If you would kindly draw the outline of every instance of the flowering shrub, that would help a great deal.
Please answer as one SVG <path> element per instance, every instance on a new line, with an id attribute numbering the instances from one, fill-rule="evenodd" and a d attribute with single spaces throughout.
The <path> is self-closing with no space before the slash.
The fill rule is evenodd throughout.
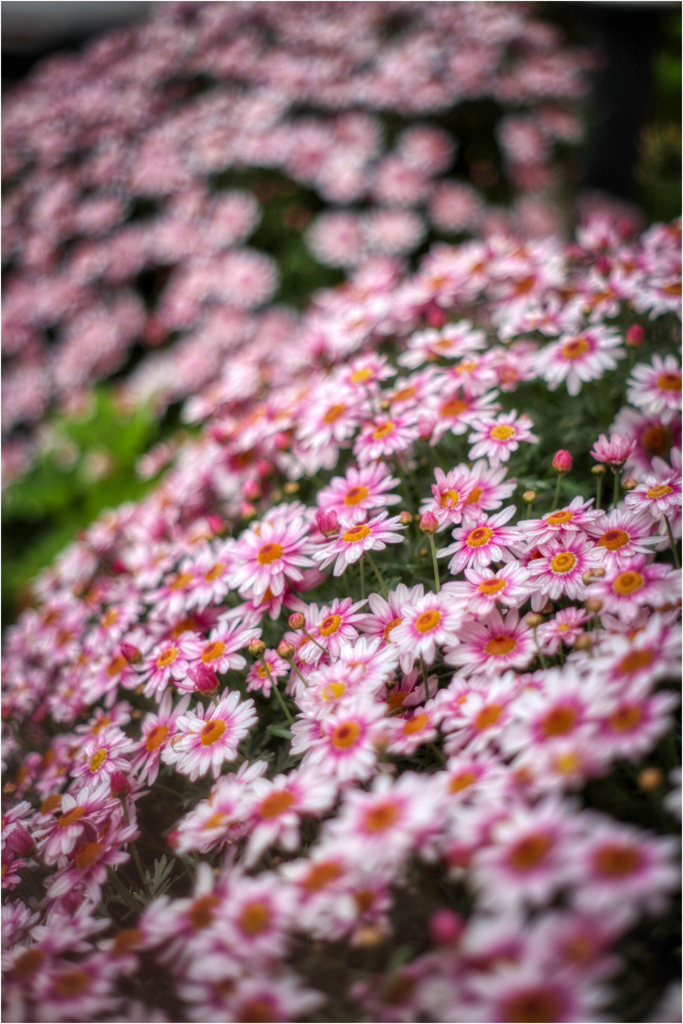
<path id="1" fill-rule="evenodd" d="M 34 601 L 7 633 L 4 652 L 3 995 L 7 1020 L 323 1020 L 561 1021 L 646 1019 L 674 976 L 680 763 L 675 722 L 680 655 L 678 543 L 681 533 L 680 224 L 655 225 L 637 239 L 626 222 L 603 211 L 586 217 L 572 242 L 492 230 L 458 244 L 434 244 L 411 273 L 384 256 L 359 264 L 344 285 L 319 291 L 296 319 L 278 311 L 221 314 L 203 344 L 216 361 L 191 380 L 183 375 L 183 338 L 161 360 L 196 434 L 147 457 L 149 476 L 171 465 L 147 496 L 101 515 L 35 582 Z M 491 50 L 471 58 L 472 39 L 452 50 L 458 88 L 489 89 L 500 47 L 534 25 L 506 5 L 391 5 L 391 12 L 423 25 L 419 48 L 395 23 L 397 53 L 378 54 L 371 32 L 389 5 L 353 5 L 368 35 L 352 32 L 341 7 L 291 5 L 177 5 L 139 32 L 148 49 L 128 51 L 114 35 L 92 51 L 137 96 L 136 63 L 151 67 L 179 102 L 174 130 L 150 132 L 151 103 L 142 103 L 130 128 L 144 156 L 127 168 L 152 193 L 189 197 L 184 226 L 196 224 L 183 140 L 206 115 L 214 129 L 192 153 L 202 172 L 270 144 L 272 164 L 288 157 L 287 174 L 321 189 L 345 177 L 311 158 L 327 119 L 283 149 L 272 82 L 288 80 L 298 103 L 314 93 L 330 106 L 369 94 L 378 108 L 397 81 L 406 111 L 452 102 L 448 81 L 428 79 L 419 54 L 484 17 Z M 444 166 L 449 150 L 443 136 L 410 129 L 371 186 L 399 208 Z M 182 117 L 182 78 L 169 81 L 183 40 L 185 66 L 266 79 L 242 97 L 238 115 L 197 96 L 192 117 Z M 230 302 L 250 308 L 273 292 L 272 264 L 231 251 Z M 562 63 L 526 57 L 514 95 L 541 93 Z M 531 121 L 500 129 L 510 153 L 547 152 Z M 257 99 L 273 120 L 256 141 L 234 134 Z M 338 32 L 361 71 L 313 54 Z M 183 306 L 176 291 L 166 308 L 193 310 L 173 326 L 184 338 L 214 306 Z M 68 133 L 46 130 L 31 143 L 59 164 Z M 256 209 L 241 198 L 225 220 L 251 225 Z M 294 39 L 311 50 L 310 62 L 285 60 Z M 197 272 L 187 238 L 177 274 Z M 92 85 L 87 94 L 98 125 L 104 95 Z M 203 268 L 222 283 L 222 258 L 218 253 Z M 538 28 L 527 45 L 543 50 L 552 43 Z M 109 112 L 117 131 L 131 105 Z M 117 172 L 99 153 L 106 181 Z M 265 40 L 277 51 L 258 61 Z"/>

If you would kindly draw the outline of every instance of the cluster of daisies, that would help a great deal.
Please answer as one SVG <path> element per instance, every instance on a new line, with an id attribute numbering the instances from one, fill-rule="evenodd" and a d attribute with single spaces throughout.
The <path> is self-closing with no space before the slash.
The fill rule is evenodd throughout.
<path id="1" fill-rule="evenodd" d="M 257 350 L 189 404 L 203 434 L 179 450 L 175 466 L 143 502 L 123 506 L 98 520 L 35 583 L 35 602 L 8 632 L 4 649 L 2 866 L 5 1012 L 8 1020 L 150 1020 L 245 1021 L 331 1019 L 549 1022 L 609 1019 L 623 961 L 617 946 L 637 924 L 665 915 L 677 883 L 676 819 L 681 801 L 672 732 L 680 651 L 681 370 L 673 353 L 680 302 L 680 225 L 656 226 L 636 241 L 604 213 L 583 225 L 572 249 L 505 238 L 434 249 L 410 279 L 376 263 L 316 301 L 294 346 L 270 358 Z M 522 493 L 514 476 L 551 428 L 523 410 L 531 386 L 577 395 L 610 379 L 627 359 L 625 403 L 590 452 L 591 473 L 576 474 L 568 450 L 547 458 L 550 480 Z M 614 785 L 618 765 L 649 810 L 619 820 L 583 799 L 586 784 Z M 662 344 L 649 360 L 634 361 L 652 335 Z"/>

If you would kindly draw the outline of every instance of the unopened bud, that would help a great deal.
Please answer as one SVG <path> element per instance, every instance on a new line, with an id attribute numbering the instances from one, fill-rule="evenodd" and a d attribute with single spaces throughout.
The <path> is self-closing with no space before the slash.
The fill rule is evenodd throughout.
<path id="1" fill-rule="evenodd" d="M 633 477 L 629 476 L 624 480 L 622 480 L 622 487 L 624 491 L 629 492 L 635 489 L 638 485 L 637 481 Z"/>
<path id="2" fill-rule="evenodd" d="M 644 340 L 645 332 L 643 327 L 637 324 L 633 324 L 627 329 L 625 336 L 625 343 L 627 346 L 636 348 L 641 346 Z"/>
<path id="3" fill-rule="evenodd" d="M 587 599 L 585 603 L 585 607 L 587 611 L 593 614 L 598 614 L 601 610 L 603 606 L 603 602 L 597 598 L 592 597 Z"/>
<path id="4" fill-rule="evenodd" d="M 20 858 L 31 854 L 35 848 L 35 841 L 28 831 L 24 826 L 17 822 L 12 831 L 7 838 L 6 844 L 13 853 Z"/>
<path id="5" fill-rule="evenodd" d="M 277 432 L 273 438 L 273 442 L 276 449 L 280 451 L 284 451 L 288 449 L 290 445 L 290 437 L 284 432 Z"/>
<path id="6" fill-rule="evenodd" d="M 399 520 L 400 524 L 405 525 L 410 525 L 414 520 L 414 516 L 409 511 L 405 510 L 399 513 Z"/>
<path id="7" fill-rule="evenodd" d="M 227 525 L 223 519 L 219 516 L 214 514 L 209 514 L 206 518 L 209 527 L 213 534 L 218 535 L 222 535 L 227 530 Z"/>
<path id="8" fill-rule="evenodd" d="M 259 483 L 253 479 L 245 481 L 243 488 L 244 496 L 250 501 L 258 500 L 262 494 L 262 489 Z"/>
<path id="9" fill-rule="evenodd" d="M 316 526 L 325 537 L 329 537 L 338 533 L 339 527 L 337 515 L 334 510 L 328 510 L 318 509 L 315 518 Z"/>
<path id="10" fill-rule="evenodd" d="M 439 523 L 436 517 L 433 513 L 428 511 L 422 515 L 419 525 L 420 530 L 427 535 L 432 535 L 436 533 L 439 527 Z"/>
<path id="11" fill-rule="evenodd" d="M 304 628 L 306 623 L 305 616 L 300 612 L 294 612 L 289 616 L 288 623 L 290 628 L 294 630 L 300 630 Z"/>
<path id="12" fill-rule="evenodd" d="M 421 557 L 426 557 L 429 553 L 427 548 L 422 548 L 419 553 Z"/>
<path id="13" fill-rule="evenodd" d="M 290 481 L 285 483 L 283 489 L 286 495 L 291 495 L 296 494 L 299 490 L 300 486 L 298 482 L 294 481 Z"/>
<path id="14" fill-rule="evenodd" d="M 555 455 L 553 459 L 552 466 L 557 472 L 563 474 L 567 473 L 571 470 L 573 462 L 571 454 L 565 450 L 559 450 Z"/>
<path id="15" fill-rule="evenodd" d="M 257 514 L 257 510 L 254 505 L 248 502 L 243 502 L 241 505 L 240 512 L 242 519 L 249 520 L 254 518 Z"/>
<path id="16" fill-rule="evenodd" d="M 380 409 L 383 411 L 387 411 L 389 410 L 391 406 L 391 402 L 389 400 L 385 399 L 380 402 Z"/>
<path id="17" fill-rule="evenodd" d="M 640 788 L 645 791 L 650 791 L 655 789 L 662 785 L 664 778 L 663 774 L 659 768 L 655 767 L 649 767 L 644 769 L 638 774 L 637 781 Z"/>
<path id="18" fill-rule="evenodd" d="M 3 793 L 10 795 L 14 794 L 16 792 L 17 788 L 16 784 L 11 782 L 6 782 L 3 787 Z"/>
<path id="19" fill-rule="evenodd" d="M 605 474 L 606 468 L 604 464 L 598 463 L 591 468 L 591 473 L 596 476 L 601 476 Z"/>
<path id="20" fill-rule="evenodd" d="M 537 613 L 532 612 L 527 614 L 525 618 L 525 622 L 529 628 L 534 629 L 541 625 L 543 621 L 543 617 Z"/>
<path id="21" fill-rule="evenodd" d="M 187 675 L 195 685 L 195 690 L 203 694 L 208 694 L 213 693 L 218 689 L 219 681 L 215 671 L 208 665 L 200 661 L 189 667 L 187 671 Z"/>
<path id="22" fill-rule="evenodd" d="M 386 936 L 382 930 L 375 926 L 366 926 L 364 927 L 359 927 L 353 934 L 351 938 L 351 945 L 356 947 L 365 948 L 371 948 L 380 944 L 384 941 Z"/>
<path id="23" fill-rule="evenodd" d="M 117 770 L 112 773 L 110 780 L 111 793 L 112 797 L 120 799 L 127 797 L 131 791 L 131 785 L 129 779 L 121 770 Z"/>
<path id="24" fill-rule="evenodd" d="M 131 712 L 131 718 L 136 721 L 140 719 L 141 717 L 142 712 L 138 709 L 133 709 Z"/>
<path id="25" fill-rule="evenodd" d="M 591 645 L 591 639 L 589 635 L 585 633 L 583 633 L 575 640 L 573 645 L 576 650 L 586 650 L 590 649 Z"/>
<path id="26" fill-rule="evenodd" d="M 432 941 L 435 945 L 455 945 L 462 936 L 465 926 L 463 918 L 455 912 L 446 908 L 442 908 L 433 912 L 429 920 L 429 930 Z"/>
<path id="27" fill-rule="evenodd" d="M 431 438 L 434 430 L 434 422 L 426 419 L 422 419 L 418 421 L 418 431 L 420 440 L 427 441 Z"/>
<path id="28" fill-rule="evenodd" d="M 554 609 L 553 605 L 548 601 L 541 610 L 541 615 L 549 615 L 553 613 Z"/>
<path id="29" fill-rule="evenodd" d="M 285 640 L 281 640 L 277 647 L 277 655 L 285 660 L 291 660 L 295 653 L 295 648 L 293 644 Z"/>
<path id="30" fill-rule="evenodd" d="M 266 652 L 266 644 L 259 638 L 253 638 L 250 642 L 248 646 L 249 653 L 254 657 L 259 658 Z"/>
<path id="31" fill-rule="evenodd" d="M 528 504 L 533 504 L 536 500 L 537 496 L 536 492 L 532 490 L 528 490 L 523 493 L 522 497 L 524 501 Z"/>
<path id="32" fill-rule="evenodd" d="M 141 651 L 135 646 L 126 642 L 122 642 L 119 646 L 120 653 L 129 664 L 135 664 L 141 661 L 142 657 Z"/>

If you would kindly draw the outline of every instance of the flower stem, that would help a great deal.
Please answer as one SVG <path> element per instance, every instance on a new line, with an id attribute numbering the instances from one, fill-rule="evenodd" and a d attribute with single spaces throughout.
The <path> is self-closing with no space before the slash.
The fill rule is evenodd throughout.
<path id="1" fill-rule="evenodd" d="M 374 561 L 368 552 L 365 552 L 365 556 L 368 560 L 378 580 L 384 599 L 387 600 L 387 590 L 383 578 L 379 569 Z"/>
<path id="2" fill-rule="evenodd" d="M 425 690 L 425 700 L 428 695 L 428 683 L 427 672 L 423 657 L 424 656 L 420 655 L 420 662 Z"/>
<path id="3" fill-rule="evenodd" d="M 601 510 L 602 494 L 603 474 L 597 476 L 597 489 L 596 502 L 595 506 L 596 510 Z"/>
<path id="4" fill-rule="evenodd" d="M 440 581 L 437 558 L 436 548 L 433 535 L 428 534 L 431 550 L 433 563 L 435 582 L 436 592 L 440 593 Z"/>
<path id="5" fill-rule="evenodd" d="M 305 628 L 302 628 L 302 632 L 307 636 L 309 640 L 315 644 L 324 654 L 328 653 L 327 649 L 323 646 L 313 637 L 308 632 Z"/>
<path id="6" fill-rule="evenodd" d="M 293 725 L 294 721 L 281 693 L 280 692 L 267 664 L 264 658 L 262 656 L 261 660 L 265 670 L 271 682 L 272 689 L 275 693 L 285 715 L 291 725 Z"/>
<path id="7" fill-rule="evenodd" d="M 360 559 L 360 582 L 361 596 L 361 600 L 365 600 L 365 591 L 364 568 L 363 561 L 364 557 L 364 553 Z"/>
<path id="8" fill-rule="evenodd" d="M 664 517 L 673 556 L 674 562 L 676 569 L 680 569 L 680 563 L 669 518 L 666 514 Z"/>
<path id="9" fill-rule="evenodd" d="M 432 742 L 427 744 L 428 748 L 435 754 L 442 764 L 447 764 L 447 759 L 443 752 Z"/>
<path id="10" fill-rule="evenodd" d="M 548 668 L 546 659 L 542 653 L 540 645 L 538 641 L 536 627 L 534 627 L 532 633 L 533 631 L 534 644 L 535 644 L 539 659 L 544 670 Z"/>
<path id="11" fill-rule="evenodd" d="M 142 866 L 140 860 L 135 841 L 133 840 L 129 842 L 129 847 L 143 888 L 148 898 L 152 898 L 147 886 Z M 130 824 L 129 812 L 126 798 L 122 796 L 119 798 L 121 803 L 126 824 L 128 827 Z"/>
<path id="12" fill-rule="evenodd" d="M 614 509 L 616 509 L 618 504 L 619 496 L 619 483 L 620 475 L 618 469 L 613 467 L 614 481 L 613 504 Z"/>
<path id="13" fill-rule="evenodd" d="M 559 501 L 560 491 L 561 484 L 564 474 L 558 473 L 557 481 L 551 512 L 556 509 Z"/>

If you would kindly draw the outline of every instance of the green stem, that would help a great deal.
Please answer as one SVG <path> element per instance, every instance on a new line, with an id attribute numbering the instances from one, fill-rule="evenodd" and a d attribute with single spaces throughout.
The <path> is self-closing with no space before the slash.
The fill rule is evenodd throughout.
<path id="1" fill-rule="evenodd" d="M 342 575 L 345 585 L 348 599 L 352 598 L 350 586 L 348 575 L 346 570 Z"/>
<path id="2" fill-rule="evenodd" d="M 294 724 L 293 719 L 281 693 L 280 692 L 264 657 L 262 655 L 261 659 L 264 669 L 271 683 L 271 688 L 275 693 L 286 716 L 291 726 Z"/>
<path id="3" fill-rule="evenodd" d="M 292 659 L 288 659 L 290 665 L 292 669 L 301 681 L 306 688 L 310 685 L 308 683 L 294 663 L 293 657 Z"/>
<path id="4" fill-rule="evenodd" d="M 560 491 L 561 484 L 564 474 L 558 473 L 557 481 L 553 503 L 551 508 L 551 512 L 556 509 L 559 501 Z"/>
<path id="5" fill-rule="evenodd" d="M 669 518 L 665 515 L 664 517 L 674 561 L 676 569 L 680 569 L 680 563 Z"/>
<path id="6" fill-rule="evenodd" d="M 597 475 L 597 489 L 596 504 L 595 506 L 596 510 L 601 510 L 602 494 L 603 474 Z"/>
<path id="7" fill-rule="evenodd" d="M 613 502 L 613 508 L 616 509 L 618 504 L 619 496 L 619 482 L 620 476 L 619 471 L 615 468 L 613 468 L 614 481 Z"/>
<path id="8" fill-rule="evenodd" d="M 363 563 L 364 555 L 361 555 L 360 562 L 360 582 L 361 596 L 361 600 L 365 600 L 365 590 L 364 571 L 364 567 Z"/>
<path id="9" fill-rule="evenodd" d="M 131 900 L 128 890 L 121 883 L 116 873 L 108 864 L 107 866 L 107 870 L 109 877 L 128 909 L 137 916 L 140 908 Z"/>
<path id="10" fill-rule="evenodd" d="M 433 535 L 428 534 L 431 550 L 433 563 L 435 582 L 436 592 L 440 593 L 440 581 L 437 558 L 436 548 Z"/>
<path id="11" fill-rule="evenodd" d="M 152 898 L 150 893 L 145 880 L 145 875 L 140 860 L 135 841 L 133 840 L 128 844 L 144 891 L 148 898 Z M 120 799 L 126 824 L 128 827 L 130 824 L 129 813 L 127 803 L 125 797 L 120 797 Z"/>
<path id="12" fill-rule="evenodd" d="M 428 695 L 428 683 L 427 672 L 423 657 L 424 656 L 420 655 L 420 661 L 423 679 L 424 684 L 425 688 L 425 700 Z"/>
<path id="13" fill-rule="evenodd" d="M 542 653 L 537 637 L 536 626 L 533 629 L 533 635 L 534 641 L 538 655 L 540 661 L 543 668 L 546 669 L 548 668 L 547 662 Z"/>
<path id="14" fill-rule="evenodd" d="M 383 578 L 379 569 L 374 561 L 368 552 L 365 552 L 365 556 L 370 564 L 378 580 L 384 599 L 387 600 L 387 590 Z"/>
<path id="15" fill-rule="evenodd" d="M 526 517 L 525 517 L 527 520 L 530 519 L 533 502 L 531 502 L 527 504 L 527 510 Z"/>
<path id="16" fill-rule="evenodd" d="M 315 638 L 311 636 L 305 628 L 301 630 L 308 638 L 312 642 L 325 654 L 328 653 L 327 649 L 318 642 Z"/>
<path id="17" fill-rule="evenodd" d="M 442 764 L 446 764 L 447 760 L 443 752 L 432 742 L 427 744 L 427 745 L 436 755 Z"/>
<path id="18" fill-rule="evenodd" d="M 559 653 L 560 660 L 561 666 L 564 666 L 565 662 L 565 658 L 562 647 L 562 642 L 560 642 Z"/>

